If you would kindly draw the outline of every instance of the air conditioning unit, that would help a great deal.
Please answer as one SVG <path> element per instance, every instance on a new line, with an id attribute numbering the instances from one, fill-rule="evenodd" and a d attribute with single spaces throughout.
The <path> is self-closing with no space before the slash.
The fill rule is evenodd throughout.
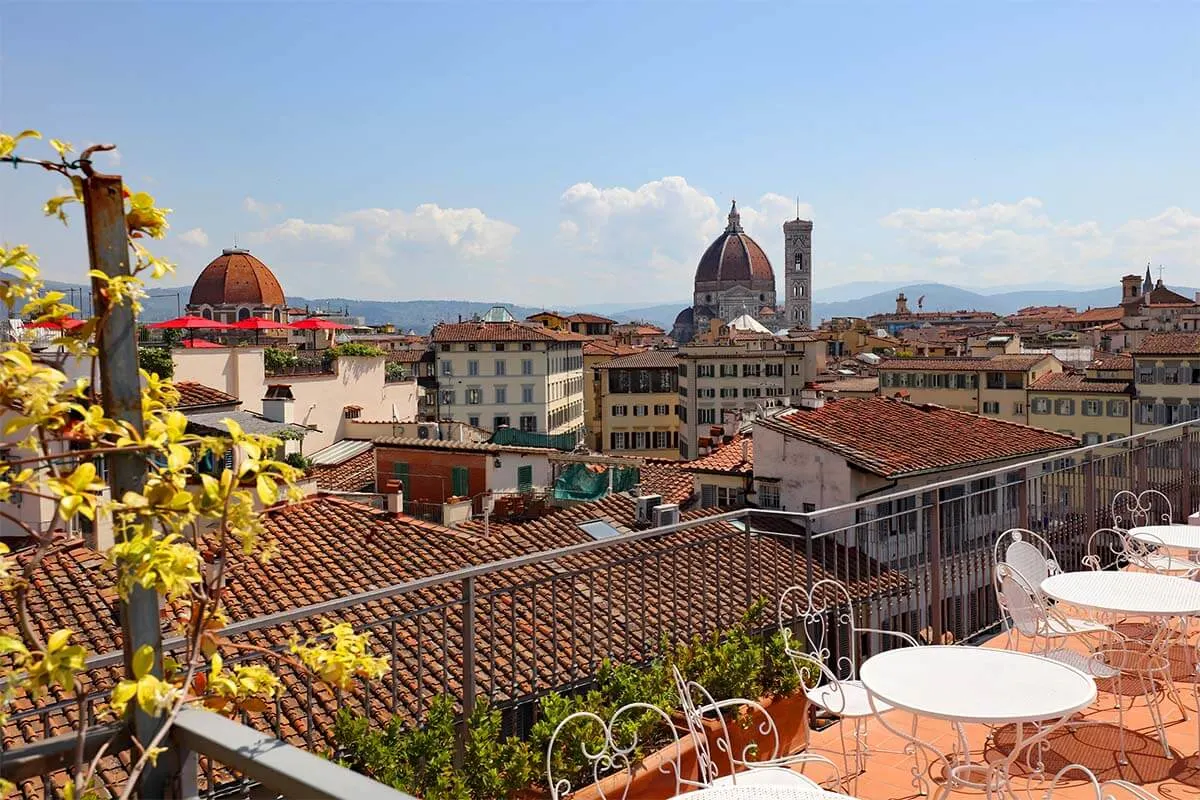
<path id="1" fill-rule="evenodd" d="M 416 432 L 418 439 L 424 440 L 437 437 L 431 437 L 431 429 L 435 426 L 429 425 L 419 425 Z"/>
<path id="2" fill-rule="evenodd" d="M 653 509 L 661 504 L 663 497 L 657 494 L 648 494 L 636 497 L 636 522 L 640 524 L 649 524 L 653 522 Z"/>
<path id="3" fill-rule="evenodd" d="M 675 525 L 679 523 L 680 519 L 680 511 L 677 503 L 656 505 L 652 510 L 653 520 L 653 527 L 661 527 Z"/>

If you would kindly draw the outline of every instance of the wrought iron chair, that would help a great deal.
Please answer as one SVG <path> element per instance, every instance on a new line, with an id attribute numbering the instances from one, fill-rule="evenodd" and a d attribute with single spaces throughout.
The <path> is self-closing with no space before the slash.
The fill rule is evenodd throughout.
<path id="1" fill-rule="evenodd" d="M 677 668 L 673 668 L 674 679 L 688 731 L 694 741 L 701 784 L 710 787 L 734 785 L 794 787 L 799 789 L 826 790 L 819 783 L 791 768 L 798 765 L 817 764 L 827 765 L 833 772 L 832 786 L 841 787 L 842 775 L 832 761 L 817 754 L 806 752 L 780 755 L 779 731 L 773 718 L 765 707 L 756 701 L 744 698 L 734 698 L 718 701 L 700 684 L 685 679 Z M 747 727 L 769 743 L 764 752 L 753 742 L 737 752 L 733 743 L 726 711 L 740 719 L 732 724 Z M 711 749 L 705 720 L 714 723 L 715 735 Z"/>
<path id="2" fill-rule="evenodd" d="M 1124 794 L 1137 800 L 1159 800 L 1158 796 L 1135 784 L 1122 780 L 1112 780 L 1101 782 L 1091 770 L 1081 764 L 1071 764 L 1060 769 L 1053 777 L 1051 786 L 1047 790 L 1044 796 L 1044 800 L 1051 800 L 1058 790 L 1068 788 L 1061 783 L 1063 777 L 1072 772 L 1082 773 L 1086 783 L 1090 784 L 1095 800 L 1116 800 L 1119 795 Z"/>
<path id="3" fill-rule="evenodd" d="M 1116 528 L 1100 528 L 1093 532 L 1088 539 L 1085 554 L 1081 560 L 1081 564 L 1084 568 L 1094 571 L 1100 571 L 1112 566 L 1122 567 L 1129 562 L 1130 551 L 1127 532 Z"/>
<path id="4" fill-rule="evenodd" d="M 1042 536 L 1026 529 L 1014 528 L 1001 532 L 994 545 L 994 564 L 1007 563 L 1017 570 L 1031 586 L 1037 587 L 1048 577 L 1063 572 L 1051 546 Z"/>
<path id="5" fill-rule="evenodd" d="M 845 586 L 835 579 L 824 579 L 814 583 L 810 591 L 801 586 L 790 586 L 781 596 L 778 607 L 778 622 L 786 651 L 806 688 L 810 703 L 828 713 L 854 721 L 855 754 L 854 771 L 855 778 L 864 771 L 868 753 L 865 721 L 876 714 L 888 711 L 892 708 L 877 698 L 873 708 L 866 689 L 857 678 L 857 647 L 862 633 L 891 637 L 903 645 L 920 646 L 916 639 L 906 633 L 858 626 L 855 621 L 853 604 Z M 844 727 L 840 736 L 844 766 L 850 771 Z M 799 641 L 792 628 L 796 623 L 802 627 L 805 636 Z"/>
<path id="6" fill-rule="evenodd" d="M 1111 628 L 1098 622 L 1068 617 L 1053 606 L 1047 606 L 1040 591 L 1034 588 L 1020 571 L 1007 563 L 1002 562 L 995 565 L 994 584 L 1001 616 L 1009 635 L 1009 646 L 1015 649 L 1021 636 L 1045 643 L 1037 650 L 1040 655 L 1069 664 L 1095 677 L 1113 678 L 1115 671 L 1081 653 L 1062 647 L 1052 648 L 1052 644 L 1077 636 L 1091 639 L 1092 650 L 1101 638 L 1111 638 L 1117 636 Z"/>
<path id="7" fill-rule="evenodd" d="M 616 798 L 623 800 L 629 796 L 629 788 L 640 758 L 640 745 L 635 726 L 630 726 L 633 731 L 623 738 L 617 733 L 626 731 L 621 725 L 644 713 L 661 717 L 669 734 L 668 748 L 673 748 L 673 758 L 664 759 L 656 768 L 674 782 L 674 794 L 679 794 L 683 786 L 696 787 L 696 782 L 683 778 L 683 752 L 679 738 L 670 715 L 659 707 L 644 703 L 634 703 L 619 708 L 608 721 L 590 711 L 576 712 L 563 719 L 555 729 L 549 741 L 546 757 L 546 774 L 551 800 L 569 797 L 574 791 L 569 778 L 556 775 L 555 751 L 560 739 L 572 728 L 600 734 L 601 744 L 596 750 L 589 749 L 589 739 L 581 736 L 578 745 L 583 758 L 590 767 L 591 782 L 597 784 L 597 792 L 601 800 Z M 620 792 L 610 795 L 601 782 L 605 777 L 624 771 L 630 779 L 620 785 Z"/>
<path id="8" fill-rule="evenodd" d="M 1141 526 L 1172 523 L 1174 517 L 1172 504 L 1164 493 L 1155 489 L 1148 489 L 1138 493 L 1128 490 L 1119 491 L 1114 495 L 1110 508 L 1114 527 L 1125 530 Z"/>

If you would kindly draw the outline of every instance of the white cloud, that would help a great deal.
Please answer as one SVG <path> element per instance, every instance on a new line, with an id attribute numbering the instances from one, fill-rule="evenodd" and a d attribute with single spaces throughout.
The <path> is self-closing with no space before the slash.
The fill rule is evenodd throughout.
<path id="1" fill-rule="evenodd" d="M 506 268 L 519 229 L 513 224 L 492 218 L 478 208 L 446 208 L 426 203 L 412 210 L 372 208 L 340 213 L 327 223 L 291 218 L 247 235 L 246 241 L 275 270 L 289 293 L 313 297 L 344 296 L 365 298 L 400 299 L 419 297 L 510 297 L 526 294 L 516 289 Z"/>
<path id="2" fill-rule="evenodd" d="M 177 237 L 179 242 L 188 245 L 198 247 L 207 247 L 209 243 L 209 236 L 202 228 L 196 227 L 183 232 Z"/>
<path id="3" fill-rule="evenodd" d="M 635 187 L 601 187 L 585 182 L 570 186 L 560 197 L 561 220 L 558 224 L 558 240 L 577 263 L 573 266 L 582 285 L 593 285 L 610 300 L 627 299 L 626 287 L 635 287 L 639 297 L 649 302 L 680 299 L 690 295 L 696 265 L 705 249 L 725 227 L 728 208 L 681 176 L 670 176 Z M 751 204 L 738 203 L 744 229 L 764 247 L 777 267 L 782 263 L 782 223 L 796 215 L 796 201 L 770 192 Z M 801 205 L 801 213 L 811 218 L 811 206 Z"/>
<path id="4" fill-rule="evenodd" d="M 243 199 L 243 206 L 244 210 L 265 220 L 271 219 L 283 212 L 283 205 L 280 203 L 274 203 L 259 201 L 252 197 L 248 196 Z"/>

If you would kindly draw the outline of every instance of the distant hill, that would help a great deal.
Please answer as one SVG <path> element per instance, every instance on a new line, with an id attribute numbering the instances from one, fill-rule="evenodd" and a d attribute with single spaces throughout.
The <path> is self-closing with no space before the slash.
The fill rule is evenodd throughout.
<path id="1" fill-rule="evenodd" d="M 1067 305 L 1082 310 L 1089 307 L 1117 305 L 1120 290 L 1116 287 L 1083 290 L 1044 288 L 999 291 L 992 289 L 970 290 L 939 283 L 889 284 L 882 282 L 857 282 L 814 292 L 814 318 L 824 320 L 837 316 L 863 317 L 894 311 L 897 293 L 905 292 L 911 310 L 916 311 L 919 298 L 924 297 L 923 311 L 968 309 L 1010 314 L 1023 307 L 1046 305 Z M 392 323 L 403 329 L 426 333 L 439 321 L 455 321 L 482 314 L 494 305 L 504 305 L 519 319 L 544 309 L 501 302 L 476 302 L 452 300 L 422 300 L 392 301 L 327 298 L 312 299 L 297 296 L 287 298 L 293 306 L 329 309 L 346 308 L 351 315 L 363 317 L 368 324 Z M 631 307 L 610 303 L 579 307 L 558 307 L 564 313 L 586 310 L 613 318 L 619 322 L 648 321 L 669 331 L 677 314 L 689 303 L 682 299 L 678 302 L 641 307 Z M 156 321 L 175 317 L 187 302 L 190 288 L 153 288 L 144 304 L 143 321 Z M 90 289 L 74 284 L 47 282 L 50 287 L 68 294 L 68 300 L 80 306 L 81 290 L 85 309 L 90 303 Z M 1200 290 L 1194 288 L 1171 286 L 1173 290 L 1191 298 Z M 858 295 L 854 291 L 872 289 L 873 293 Z"/>

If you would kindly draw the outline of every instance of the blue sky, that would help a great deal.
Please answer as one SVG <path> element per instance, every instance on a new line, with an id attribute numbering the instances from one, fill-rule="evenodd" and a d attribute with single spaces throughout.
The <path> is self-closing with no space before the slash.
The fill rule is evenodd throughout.
<path id="1" fill-rule="evenodd" d="M 36 128 L 74 142 L 112 141 L 121 147 L 117 171 L 176 210 L 171 237 L 158 248 L 179 262 L 179 282 L 189 282 L 235 235 L 274 268 L 289 293 L 314 297 L 499 299 L 536 305 L 669 301 L 688 297 L 695 264 L 736 195 L 746 225 L 781 269 L 781 222 L 800 211 L 814 220 L 814 276 L 818 289 L 850 281 L 935 279 L 973 287 L 1055 280 L 1089 287 L 1116 283 L 1119 274 L 1162 262 L 1169 283 L 1200 283 L 1200 164 L 1194 147 L 1200 114 L 1200 4 L 704 3 L 84 3 L 7 3 L 0 7 L 0 129 Z M 32 243 L 55 279 L 79 276 L 83 229 L 41 219 L 36 207 L 57 188 L 53 177 L 24 170 L 5 176 L 0 198 L 0 239 Z"/>

